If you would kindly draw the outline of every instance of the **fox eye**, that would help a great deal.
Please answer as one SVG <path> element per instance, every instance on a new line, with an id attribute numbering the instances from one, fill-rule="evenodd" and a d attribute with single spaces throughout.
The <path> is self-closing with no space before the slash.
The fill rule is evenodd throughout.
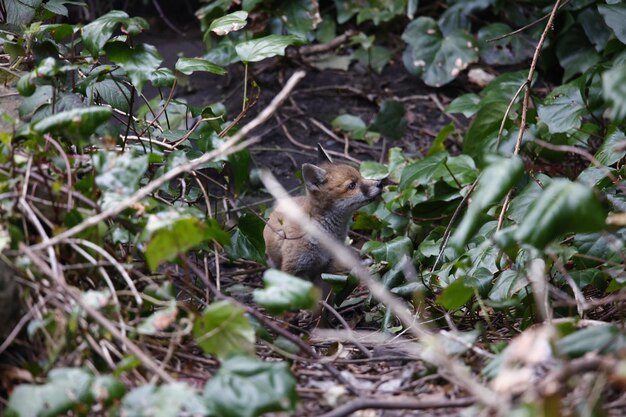
<path id="1" fill-rule="evenodd" d="M 357 184 L 356 181 L 352 181 L 348 186 L 348 189 L 351 190 L 355 189 Z"/>

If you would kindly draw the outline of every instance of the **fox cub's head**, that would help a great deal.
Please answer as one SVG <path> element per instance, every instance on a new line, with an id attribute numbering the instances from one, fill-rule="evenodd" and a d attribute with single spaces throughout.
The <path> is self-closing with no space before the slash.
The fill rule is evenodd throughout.
<path id="1" fill-rule="evenodd" d="M 372 201 L 382 193 L 382 181 L 370 180 L 363 178 L 359 171 L 352 166 L 341 164 L 334 164 L 323 148 L 318 144 L 319 160 L 318 165 L 309 164 L 305 163 L 302 167 L 302 173 L 307 190 L 313 201 L 319 208 L 327 210 L 336 210 L 347 214 L 352 212 Z"/>

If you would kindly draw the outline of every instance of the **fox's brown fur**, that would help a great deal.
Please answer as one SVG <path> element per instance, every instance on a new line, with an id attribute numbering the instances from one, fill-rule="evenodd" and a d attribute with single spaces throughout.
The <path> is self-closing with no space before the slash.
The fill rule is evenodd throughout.
<path id="1" fill-rule="evenodd" d="M 380 195 L 382 188 L 381 182 L 363 178 L 357 169 L 349 165 L 333 164 L 324 150 L 319 146 L 320 159 L 323 161 L 317 165 L 307 164 L 302 165 L 302 173 L 306 188 L 306 196 L 296 197 L 295 201 L 305 214 L 319 223 L 322 228 L 341 242 L 345 241 L 350 220 L 354 212 Z M 336 272 L 332 256 L 322 248 L 315 239 L 305 234 L 298 225 L 288 220 L 280 210 L 276 209 L 271 215 L 264 230 L 266 250 L 270 265 L 290 274 L 316 281 L 322 272 Z"/>

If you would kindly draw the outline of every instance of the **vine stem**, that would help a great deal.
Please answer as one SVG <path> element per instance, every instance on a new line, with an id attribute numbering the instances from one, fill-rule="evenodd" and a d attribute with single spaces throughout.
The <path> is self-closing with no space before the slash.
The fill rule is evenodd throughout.
<path id="1" fill-rule="evenodd" d="M 248 76 L 248 65 L 246 62 L 244 65 L 244 85 L 243 96 L 242 107 L 242 111 L 243 113 L 246 109 L 247 96 Z"/>
<path id="2" fill-rule="evenodd" d="M 561 0 L 556 0 L 545 27 L 540 38 L 534 53 L 527 79 L 524 84 L 524 95 L 522 103 L 522 108 L 519 132 L 517 137 L 513 154 L 518 156 L 522 140 L 526 127 L 527 112 L 530 99 L 530 87 L 542 48 L 548 33 L 553 28 L 554 19 L 559 8 Z M 509 192 L 506 197 L 502 207 L 498 221 L 498 225 L 497 229 L 498 231 L 503 223 L 505 214 L 511 199 L 511 193 Z"/>

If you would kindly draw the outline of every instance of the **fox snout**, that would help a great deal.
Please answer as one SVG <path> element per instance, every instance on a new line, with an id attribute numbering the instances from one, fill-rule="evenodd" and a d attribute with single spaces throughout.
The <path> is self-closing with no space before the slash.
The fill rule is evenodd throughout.
<path id="1" fill-rule="evenodd" d="M 378 197 L 382 192 L 384 184 L 384 180 L 363 180 L 363 183 L 361 185 L 361 192 L 371 201 Z"/>

